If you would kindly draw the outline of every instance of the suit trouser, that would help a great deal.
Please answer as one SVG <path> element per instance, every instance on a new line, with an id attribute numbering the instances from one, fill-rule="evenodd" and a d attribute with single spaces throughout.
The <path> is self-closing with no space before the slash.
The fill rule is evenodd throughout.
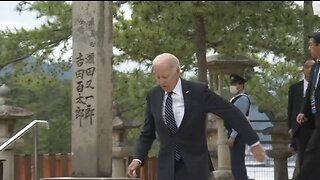
<path id="1" fill-rule="evenodd" d="M 175 161 L 175 180 L 181 180 L 185 179 L 186 176 L 187 175 L 182 172 L 186 172 L 186 167 L 183 161 L 181 162 L 179 162 Z M 208 180 L 215 180 L 215 178 L 212 172 L 210 172 L 212 171 L 208 172 Z"/>
<path id="2" fill-rule="evenodd" d="M 232 148 L 230 148 L 231 158 L 231 168 L 234 179 L 235 180 L 248 180 L 248 178 L 245 163 L 245 151 L 246 145 L 241 139 L 241 137 L 237 137 Z"/>
<path id="3" fill-rule="evenodd" d="M 314 131 L 308 143 L 307 149 L 306 150 L 304 154 L 304 159 L 301 167 L 300 172 L 297 179 L 300 180 L 315 180 L 319 179 L 320 175 L 319 166 L 320 168 L 320 147 L 319 143 L 320 139 L 320 133 L 319 129 Z"/>
<path id="4" fill-rule="evenodd" d="M 308 143 L 309 140 L 312 134 L 313 129 L 309 127 L 302 127 L 299 133 L 299 135 L 300 136 L 296 137 L 297 149 L 299 161 L 300 168 L 301 167 L 304 159 L 304 154 L 306 150 Z"/>
<path id="5" fill-rule="evenodd" d="M 292 139 L 296 142 L 296 149 L 297 153 L 296 158 L 297 158 L 295 162 L 295 166 L 292 178 L 294 180 L 296 180 L 300 171 L 304 159 L 304 155 L 307 145 L 312 133 L 313 129 L 304 127 L 303 131 L 302 128 L 299 133 L 299 136 Z"/>
<path id="6" fill-rule="evenodd" d="M 305 153 L 305 156 L 304 161 L 297 179 L 300 180 L 315 180 L 319 178 L 320 176 L 319 166 L 320 164 L 320 149 L 315 149 L 311 151 Z"/>
<path id="7" fill-rule="evenodd" d="M 183 161 L 182 160 L 180 161 L 175 161 L 175 180 L 180 180 L 185 179 L 183 178 L 187 175 L 183 173 L 186 172 L 186 167 Z"/>

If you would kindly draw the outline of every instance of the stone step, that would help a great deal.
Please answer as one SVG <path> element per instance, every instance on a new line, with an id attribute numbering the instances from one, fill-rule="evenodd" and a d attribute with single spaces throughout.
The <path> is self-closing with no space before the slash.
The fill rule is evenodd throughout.
<path id="1" fill-rule="evenodd" d="M 40 180 L 140 180 L 140 178 L 130 178 L 122 177 L 124 178 L 119 177 L 115 178 L 109 177 L 53 177 L 51 178 L 40 178 Z"/>

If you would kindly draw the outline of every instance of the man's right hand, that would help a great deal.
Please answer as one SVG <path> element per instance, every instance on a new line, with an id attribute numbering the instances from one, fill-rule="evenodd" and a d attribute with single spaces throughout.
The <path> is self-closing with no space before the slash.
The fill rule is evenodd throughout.
<path id="1" fill-rule="evenodd" d="M 303 113 L 299 113 L 296 118 L 296 120 L 299 124 L 303 124 L 301 123 L 305 122 L 305 118 Z"/>
<path id="2" fill-rule="evenodd" d="M 132 161 L 128 167 L 128 173 L 127 171 L 128 176 L 132 178 L 136 178 L 137 176 L 136 170 L 137 170 L 139 166 L 140 168 L 140 162 L 136 160 L 132 160 Z"/>

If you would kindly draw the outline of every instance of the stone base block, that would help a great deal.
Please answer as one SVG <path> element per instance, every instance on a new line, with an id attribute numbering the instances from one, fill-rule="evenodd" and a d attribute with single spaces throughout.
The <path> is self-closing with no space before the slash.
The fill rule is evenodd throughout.
<path id="1" fill-rule="evenodd" d="M 213 172 L 216 180 L 233 180 L 233 179 L 232 175 L 231 170 L 217 170 Z"/>

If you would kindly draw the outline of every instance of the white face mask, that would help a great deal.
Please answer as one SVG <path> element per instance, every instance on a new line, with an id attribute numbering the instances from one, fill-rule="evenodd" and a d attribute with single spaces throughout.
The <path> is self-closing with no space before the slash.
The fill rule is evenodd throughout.
<path id="1" fill-rule="evenodd" d="M 230 92 L 233 94 L 237 94 L 238 92 L 237 86 L 233 85 L 231 85 L 230 88 Z"/>

